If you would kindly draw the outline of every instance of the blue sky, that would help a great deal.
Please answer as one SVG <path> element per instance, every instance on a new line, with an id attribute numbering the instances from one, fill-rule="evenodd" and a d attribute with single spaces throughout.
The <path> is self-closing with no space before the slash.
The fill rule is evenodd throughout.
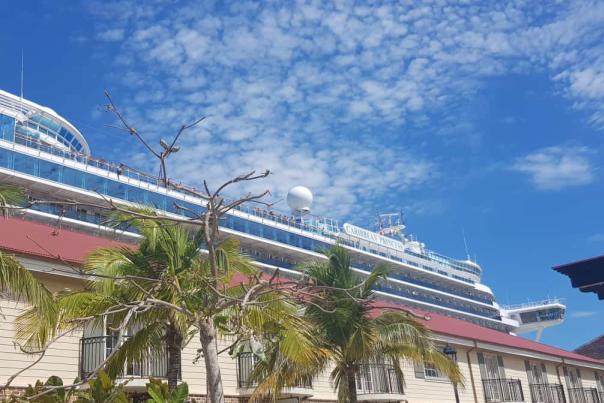
<path id="1" fill-rule="evenodd" d="M 354 2 L 258 3 L 166 2 L 162 1 L 46 2 L 4 1 L 0 32 L 0 88 L 18 93 L 21 50 L 25 53 L 25 97 L 55 109 L 83 131 L 95 155 L 156 171 L 140 147 L 124 134 L 107 126 L 111 121 L 102 110 L 104 89 L 109 89 L 128 117 L 151 140 L 168 137 L 182 124 L 205 114 L 209 119 L 183 138 L 184 150 L 173 158 L 170 174 L 195 186 L 204 178 L 214 183 L 251 168 L 270 168 L 274 173 L 267 182 L 255 184 L 256 189 L 269 187 L 277 200 L 293 185 L 304 184 L 315 192 L 314 212 L 370 227 L 377 213 L 405 209 L 409 229 L 431 248 L 455 257 L 464 257 L 463 230 L 471 251 L 485 271 L 484 282 L 493 288 L 500 303 L 513 303 L 550 296 L 565 298 L 569 316 L 566 324 L 546 331 L 542 341 L 571 349 L 604 332 L 602 303 L 571 288 L 567 279 L 551 270 L 552 265 L 604 253 L 604 231 L 601 201 L 604 194 L 601 168 L 604 120 L 604 3 L 584 1 L 414 1 L 378 4 Z"/>

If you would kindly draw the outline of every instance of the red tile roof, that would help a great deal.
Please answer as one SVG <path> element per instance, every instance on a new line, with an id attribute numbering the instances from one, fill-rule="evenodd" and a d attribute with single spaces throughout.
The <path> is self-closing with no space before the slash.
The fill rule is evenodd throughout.
<path id="1" fill-rule="evenodd" d="M 599 360 L 555 347 L 498 331 L 465 321 L 449 317 L 436 313 L 421 310 L 414 308 L 408 309 L 417 315 L 421 322 L 433 332 L 439 334 L 468 339 L 480 342 L 530 351 L 576 360 L 589 362 L 604 365 L 604 361 Z M 380 301 L 375 304 L 381 309 L 400 309 L 400 305 L 384 301 Z"/>
<path id="2" fill-rule="evenodd" d="M 82 264 L 87 254 L 99 247 L 115 247 L 126 246 L 130 247 L 133 245 L 71 230 L 63 229 L 12 217 L 6 218 L 0 217 L 0 249 L 17 254 L 23 254 L 57 260 L 62 260 L 74 264 Z"/>
<path id="3" fill-rule="evenodd" d="M 122 246 L 131 247 L 133 245 L 66 229 L 57 229 L 50 226 L 16 218 L 0 218 L 0 249 L 19 254 L 23 254 L 52 259 L 60 259 L 77 264 L 81 264 L 89 252 L 99 247 L 117 247 Z M 420 319 L 427 327 L 435 333 L 513 348 L 531 351 L 581 361 L 604 365 L 602 361 L 547 345 L 487 328 L 461 320 L 434 313 L 406 307 L 387 301 L 376 301 L 376 308 L 380 310 L 387 309 L 404 309 L 412 311 L 419 317 L 428 319 Z M 244 280 L 238 277 L 232 281 L 238 282 Z"/>

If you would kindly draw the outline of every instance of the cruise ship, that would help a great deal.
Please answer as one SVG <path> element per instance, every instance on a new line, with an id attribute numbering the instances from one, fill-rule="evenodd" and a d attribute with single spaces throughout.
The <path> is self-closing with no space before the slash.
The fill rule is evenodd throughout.
<path id="1" fill-rule="evenodd" d="M 561 323 L 564 319 L 566 308 L 558 299 L 506 307 L 498 305 L 491 289 L 481 282 L 483 271 L 480 265 L 469 259 L 454 259 L 433 251 L 413 237 L 404 234 L 405 226 L 390 216 L 382 216 L 382 224 L 374 231 L 348 223 L 339 224 L 336 220 L 316 216 L 311 213 L 312 193 L 302 186 L 294 186 L 287 196 L 288 202 L 293 211 L 281 212 L 253 207 L 232 210 L 221 223 L 221 233 L 238 237 L 244 252 L 253 258 L 258 266 L 268 271 L 277 269 L 292 276 L 300 275 L 296 268 L 299 262 L 324 258 L 320 251 L 339 243 L 350 252 L 355 270 L 362 276 L 368 274 L 377 264 L 387 264 L 390 268 L 389 276 L 379 284 L 378 293 L 392 302 L 467 321 L 507 333 L 537 332 L 539 337 L 544 328 Z M 94 158 L 86 138 L 74 125 L 51 109 L 0 90 L 0 183 L 20 186 L 29 190 L 32 198 L 42 200 L 70 200 L 93 204 L 108 198 L 123 203 L 150 205 L 165 214 L 186 215 L 175 203 L 193 211 L 203 211 L 204 201 L 183 190 L 167 187 L 158 178 L 120 164 Z M 44 203 L 21 212 L 26 219 L 83 231 L 105 237 L 135 242 L 138 235 L 127 228 L 117 229 L 105 225 L 104 211 L 82 206 L 68 207 Z"/>
<path id="2" fill-rule="evenodd" d="M 391 268 L 388 277 L 379 283 L 378 291 L 386 307 L 399 306 L 415 312 L 417 319 L 428 328 L 435 346 L 456 362 L 466 382 L 460 389 L 429 363 L 402 361 L 401 372 L 384 362 L 362 364 L 356 372 L 357 397 L 359 402 L 454 403 L 467 402 L 604 403 L 604 365 L 602 361 L 516 336 L 520 333 L 535 332 L 538 338 L 545 328 L 563 322 L 566 308 L 559 300 L 552 299 L 509 306 L 499 306 L 490 288 L 482 283 L 483 268 L 471 259 L 455 259 L 437 253 L 407 233 L 397 214 L 381 215 L 374 230 L 313 215 L 311 191 L 303 186 L 293 186 L 286 198 L 290 210 L 262 209 L 254 205 L 231 211 L 221 222 L 221 236 L 237 236 L 244 252 L 267 274 L 276 270 L 287 276 L 299 276 L 298 263 L 325 258 L 321 251 L 337 244 L 349 250 L 354 268 L 363 277 L 381 263 Z M 100 247 L 130 247 L 138 242 L 141 236 L 127 226 L 116 228 L 108 224 L 105 210 L 91 207 L 112 199 L 115 203 L 154 206 L 161 214 L 191 218 L 190 212 L 204 212 L 204 201 L 194 196 L 185 185 L 167 186 L 158 178 L 120 164 L 93 158 L 84 134 L 53 110 L 0 90 L 0 185 L 16 185 L 27 189 L 31 199 L 47 201 L 0 219 L 0 252 L 12 255 L 51 291 L 82 289 L 86 279 L 78 273 L 90 252 Z M 119 346 L 112 328 L 83 325 L 58 340 L 43 354 L 25 354 L 14 342 L 15 318 L 26 309 L 28 304 L 0 291 L 0 398 L 25 392 L 27 386 L 56 375 L 66 381 L 90 376 Z M 247 403 L 257 384 L 249 379 L 257 357 L 249 351 L 228 355 L 230 340 L 219 339 L 219 361 L 227 403 Z M 117 379 L 130 396 L 140 401 L 148 378 L 167 378 L 167 352 L 141 361 L 128 362 Z M 181 350 L 179 379 L 188 384 L 191 401 L 205 401 L 207 394 L 205 366 L 199 361 L 200 342 L 193 337 Z M 281 390 L 280 403 L 334 402 L 339 399 L 328 369 L 308 382 Z M 120 332 L 124 338 L 132 336 L 131 328 Z M 65 206 L 66 199 L 77 203 Z"/>

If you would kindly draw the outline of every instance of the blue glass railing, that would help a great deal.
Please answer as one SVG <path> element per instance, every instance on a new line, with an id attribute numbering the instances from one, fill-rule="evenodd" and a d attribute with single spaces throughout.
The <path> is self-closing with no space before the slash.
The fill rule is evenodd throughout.
<path id="1" fill-rule="evenodd" d="M 150 185 L 156 189 L 147 190 L 90 173 L 79 171 L 66 167 L 53 167 L 43 160 L 39 160 L 39 172 L 30 172 L 36 165 L 25 162 L 25 169 L 19 169 L 18 163 L 20 159 L 33 158 L 28 156 L 15 157 L 16 165 L 14 169 L 55 181 L 97 192 L 124 200 L 151 205 L 161 210 L 188 216 L 193 215 L 186 211 L 175 208 L 174 203 L 178 203 L 187 209 L 195 211 L 202 211 L 201 203 L 190 203 L 179 199 L 175 199 L 157 192 L 166 188 L 158 178 L 145 174 L 122 165 L 115 164 L 102 160 L 98 160 L 78 153 L 68 152 L 42 143 L 35 139 L 17 135 L 14 139 L 16 143 L 50 154 L 81 163 L 89 167 L 97 168 L 120 176 L 124 178 L 130 178 Z M 285 225 L 289 228 L 293 228 L 332 239 L 353 248 L 367 251 L 376 255 L 383 256 L 402 263 L 411 265 L 435 272 L 434 268 L 405 259 L 395 255 L 390 255 L 370 248 L 362 247 L 357 244 L 337 237 L 339 230 L 337 226 L 326 224 L 309 224 L 303 221 L 296 220 L 292 217 L 263 210 L 242 208 L 240 210 L 265 220 L 271 221 Z M 428 253 L 438 258 L 433 258 L 427 255 L 407 251 L 406 254 L 428 262 L 435 262 L 444 264 L 453 269 L 479 275 L 479 271 L 470 271 L 460 267 L 457 261 L 442 256 L 430 251 Z M 458 276 L 452 275 L 455 279 L 473 284 L 472 280 Z M 172 189 L 172 191 L 191 197 L 189 192 Z M 449 275 L 443 271 L 442 274 Z"/>
<path id="2" fill-rule="evenodd" d="M 23 154 L 17 151 L 0 147 L 0 166 L 56 182 L 96 192 L 110 197 L 141 204 L 151 205 L 160 210 L 191 217 L 195 216 L 188 209 L 200 215 L 204 209 L 201 205 L 201 201 L 191 202 L 159 193 L 163 188 L 157 179 L 117 165 L 91 159 L 80 154 L 70 153 L 38 143 L 28 138 L 22 138 L 18 142 L 39 150 L 83 163 L 89 166 L 118 174 L 122 177 L 131 178 L 153 185 L 157 189 L 145 189 L 101 176 L 95 173 L 78 170 L 62 164 Z M 328 248 L 333 244 L 320 241 L 313 238 L 292 232 L 291 229 L 297 229 L 328 238 L 356 249 L 369 250 L 344 239 L 338 238 L 327 226 L 320 227 L 303 222 L 281 214 L 276 214 L 259 209 L 239 209 L 246 213 L 264 220 L 283 224 L 287 229 L 275 228 L 275 226 L 263 224 L 231 214 L 226 216 L 220 226 L 255 236 L 312 251 L 320 251 Z M 395 255 L 389 255 L 368 249 L 375 254 L 383 256 L 398 262 L 436 272 L 435 269 Z M 488 298 L 477 297 L 461 290 L 440 286 L 441 291 L 450 293 L 482 302 L 491 303 Z M 426 261 L 432 260 L 425 255 L 407 252 L 410 255 Z M 368 265 L 354 264 L 365 270 L 372 270 Z M 440 287 L 425 282 L 430 288 Z M 471 280 L 455 277 L 472 284 Z M 422 280 L 413 279 L 412 282 L 417 284 Z M 186 209 L 179 209 L 177 205 L 182 206 Z M 194 200 L 192 196 L 188 195 L 189 199 Z"/>
<path id="3" fill-rule="evenodd" d="M 388 276 L 394 278 L 414 284 L 438 290 L 444 292 L 462 297 L 487 304 L 491 304 L 494 302 L 492 300 L 468 293 L 463 292 L 462 290 L 458 290 L 450 288 L 434 283 L 411 277 L 395 271 L 391 271 Z"/>
<path id="4" fill-rule="evenodd" d="M 91 214 L 86 211 L 70 206 L 65 206 L 49 204 L 42 204 L 31 207 L 35 210 L 63 217 L 95 224 L 102 225 L 106 224 L 106 218 L 98 214 Z M 473 310 L 462 305 L 446 302 L 435 297 L 425 296 L 421 294 L 415 294 L 409 291 L 403 291 L 384 286 L 380 286 L 376 289 L 421 301 L 437 304 L 464 311 L 477 314 L 481 314 L 479 310 Z M 251 258 L 256 261 L 274 266 L 292 270 L 298 269 L 296 263 L 275 257 L 271 257 L 257 251 L 248 249 L 241 250 Z M 395 273 L 390 273 L 391 277 L 402 279 L 409 282 L 435 289 L 441 289 L 446 292 L 453 293 L 452 290 L 440 287 L 436 287 L 432 284 Z M 126 224 L 122 224 L 116 229 L 135 233 L 137 232 L 135 228 Z M 361 265 L 366 271 L 371 271 L 370 267 L 366 265 Z"/>
<path id="5" fill-rule="evenodd" d="M 416 293 L 406 290 L 394 289 L 394 288 L 382 285 L 379 285 L 374 288 L 379 291 L 390 294 L 396 295 L 410 299 L 420 301 L 439 306 L 442 306 L 460 311 L 465 312 L 492 319 L 501 320 L 501 317 L 498 311 L 492 310 L 486 310 L 477 309 L 436 298 L 434 296 Z"/>

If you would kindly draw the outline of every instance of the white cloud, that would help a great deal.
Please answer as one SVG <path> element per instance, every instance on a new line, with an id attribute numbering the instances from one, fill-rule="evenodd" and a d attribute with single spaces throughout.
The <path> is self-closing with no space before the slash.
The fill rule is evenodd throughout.
<path id="1" fill-rule="evenodd" d="M 597 233 L 593 234 L 587 238 L 589 242 L 597 243 L 600 244 L 604 244 L 604 233 Z"/>
<path id="2" fill-rule="evenodd" d="M 124 29 L 118 28 L 114 28 L 116 29 L 110 29 L 103 31 L 102 31 L 97 34 L 97 38 L 101 40 L 110 42 L 115 41 L 119 41 L 123 39 L 124 37 L 124 33 L 125 33 Z"/>
<path id="3" fill-rule="evenodd" d="M 379 5 L 304 1 L 300 3 L 280 2 L 238 2 L 216 8 L 211 3 L 175 3 L 158 0 L 142 3 L 130 0 L 98 2 L 90 9 L 103 20 L 98 37 L 121 41 L 121 57 L 117 56 L 113 87 L 118 85 L 130 118 L 155 139 L 202 114 L 211 116 L 201 129 L 183 139 L 187 149 L 174 157 L 174 174 L 196 184 L 203 178 L 217 180 L 251 167 L 270 168 L 276 173 L 266 184 L 280 194 L 291 185 L 306 184 L 317 193 L 317 207 L 323 212 L 336 206 L 338 214 L 370 206 L 377 197 L 429 183 L 437 166 L 407 141 L 405 124 L 412 118 L 425 119 L 425 114 L 438 110 L 458 121 L 454 100 L 471 98 L 489 77 L 511 73 L 546 72 L 576 107 L 588 111 L 595 126 L 604 128 L 604 92 L 602 88 L 604 3 L 587 1 L 561 2 L 539 7 L 532 2 L 518 1 L 485 3 L 469 0 L 464 5 L 456 1 L 401 2 Z M 590 182 L 593 177 L 591 164 L 583 151 L 565 152 L 548 149 L 517 162 L 516 169 L 527 173 L 540 188 L 557 188 Z M 382 134 L 384 126 L 403 134 L 393 139 Z M 467 144 L 480 144 L 479 134 L 471 133 Z M 455 127 L 468 127 L 459 121 Z"/>
<path id="4" fill-rule="evenodd" d="M 594 178 L 594 168 L 589 158 L 589 153 L 587 147 L 571 146 L 554 146 L 542 149 L 529 154 L 518 160 L 512 167 L 513 170 L 527 174 L 538 189 L 547 190 L 558 190 L 569 187 L 590 184 Z"/>
<path id="5" fill-rule="evenodd" d="M 575 311 L 570 314 L 571 319 L 572 318 L 589 318 L 594 316 L 597 315 L 597 312 L 593 311 Z"/>

